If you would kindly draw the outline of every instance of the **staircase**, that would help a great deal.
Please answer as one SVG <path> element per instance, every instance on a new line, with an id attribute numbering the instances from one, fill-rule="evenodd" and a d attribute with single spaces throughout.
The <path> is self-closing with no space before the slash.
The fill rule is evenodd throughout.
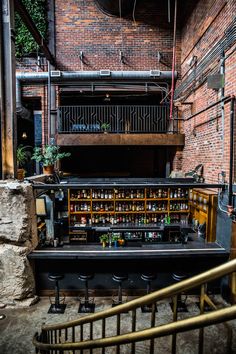
<path id="1" fill-rule="evenodd" d="M 218 309 L 210 297 L 207 293 L 207 283 L 228 275 L 230 276 L 232 294 L 236 296 L 236 260 L 232 260 L 222 265 L 198 275 L 178 283 L 118 306 L 74 320 L 63 323 L 52 325 L 43 325 L 40 334 L 36 333 L 33 340 L 33 343 L 36 349 L 36 353 L 52 354 L 103 353 L 122 353 L 142 354 L 151 353 L 161 353 L 158 349 L 158 342 L 156 338 L 171 336 L 171 342 L 169 350 L 164 353 L 181 353 L 181 342 L 178 341 L 178 333 L 194 330 L 198 330 L 199 333 L 197 345 L 199 354 L 204 352 L 204 331 L 205 327 L 222 323 L 225 328 L 226 337 L 224 353 L 233 353 L 232 342 L 232 323 L 226 322 L 236 318 L 236 305 L 226 307 Z M 178 312 L 177 301 L 178 294 L 186 293 L 193 288 L 200 288 L 200 292 L 199 296 L 200 302 L 200 312 L 197 316 L 181 318 Z M 172 322 L 160 324 L 158 317 L 158 312 L 155 311 L 156 305 L 161 300 L 172 298 L 173 304 L 173 313 Z M 146 328 L 140 328 L 140 323 L 141 317 L 148 316 L 141 313 L 140 308 L 146 305 L 150 305 L 152 309 L 146 322 L 145 320 Z M 204 313 L 206 303 L 213 310 L 209 312 Z M 145 351 L 140 349 L 140 343 L 145 343 Z M 115 322 L 116 326 L 110 326 Z"/>

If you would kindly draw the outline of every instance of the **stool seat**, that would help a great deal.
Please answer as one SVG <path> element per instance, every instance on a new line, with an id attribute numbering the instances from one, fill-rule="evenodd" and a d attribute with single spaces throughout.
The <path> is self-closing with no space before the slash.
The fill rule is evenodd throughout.
<path id="1" fill-rule="evenodd" d="M 78 275 L 78 279 L 82 281 L 87 281 L 93 279 L 94 275 L 95 274 L 89 273 L 82 273 Z"/>
<path id="2" fill-rule="evenodd" d="M 59 273 L 49 273 L 48 278 L 50 281 L 58 281 L 63 279 L 64 277 L 64 275 Z"/>
<path id="3" fill-rule="evenodd" d="M 128 279 L 128 275 L 124 273 L 116 273 L 112 275 L 112 279 L 117 282 L 121 282 Z"/>
<path id="4" fill-rule="evenodd" d="M 153 273 L 144 273 L 141 275 L 141 279 L 145 281 L 151 281 L 156 279 L 156 275 Z"/>
<path id="5" fill-rule="evenodd" d="M 175 272 L 177 273 L 172 273 L 172 278 L 177 282 L 179 282 L 188 278 L 188 275 L 184 273 L 179 273 Z"/>

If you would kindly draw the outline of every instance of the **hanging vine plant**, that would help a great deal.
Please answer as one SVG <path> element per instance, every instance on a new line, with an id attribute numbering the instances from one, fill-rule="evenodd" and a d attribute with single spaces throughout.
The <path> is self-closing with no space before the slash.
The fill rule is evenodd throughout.
<path id="1" fill-rule="evenodd" d="M 24 24 L 20 17 L 18 13 L 15 13 L 15 21 L 16 39 L 15 43 L 16 57 L 20 58 L 24 56 L 30 56 L 35 55 L 38 51 L 38 46 L 33 37 Z M 47 35 L 48 24 L 47 19 L 47 0 L 22 0 L 22 1 L 36 26 L 39 32 L 40 32 L 44 39 L 46 39 Z"/>

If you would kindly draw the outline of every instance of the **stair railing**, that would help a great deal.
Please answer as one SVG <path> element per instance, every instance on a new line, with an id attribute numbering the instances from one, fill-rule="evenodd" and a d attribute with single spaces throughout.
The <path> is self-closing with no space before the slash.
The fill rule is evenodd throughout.
<path id="1" fill-rule="evenodd" d="M 34 337 L 33 342 L 36 348 L 36 353 L 52 354 L 63 353 L 73 354 L 82 353 L 86 348 L 93 354 L 93 349 L 100 348 L 105 354 L 105 347 L 116 347 L 116 354 L 120 354 L 120 346 L 124 344 L 130 345 L 130 353 L 135 354 L 136 350 L 136 343 L 146 340 L 150 340 L 149 352 L 154 353 L 154 339 L 172 334 L 171 353 L 176 354 L 176 339 L 177 333 L 183 332 L 195 329 L 199 329 L 199 341 L 198 352 L 203 354 L 204 346 L 204 327 L 215 324 L 224 323 L 227 329 L 227 347 L 226 352 L 231 354 L 232 340 L 232 328 L 225 322 L 236 318 L 236 305 L 218 310 L 216 306 L 207 294 L 207 283 L 231 274 L 232 294 L 236 293 L 235 285 L 236 259 L 235 259 L 198 275 L 131 301 L 115 307 L 74 320 L 63 323 L 42 326 L 42 330 L 40 334 L 36 333 Z M 200 297 L 200 315 L 182 320 L 178 320 L 177 302 L 177 295 L 201 286 Z M 156 326 L 156 302 L 171 297 L 173 298 L 173 322 Z M 145 305 L 151 305 L 150 323 L 146 328 L 137 330 L 140 316 L 137 316 L 137 310 Z M 127 327 L 128 318 L 132 319 L 127 333 L 122 333 L 122 327 L 121 314 L 131 311 L 131 316 L 125 316 L 125 326 Z M 112 326 L 108 322 L 116 316 L 116 331 L 112 334 Z M 204 306 L 206 302 L 214 311 L 210 313 L 204 313 Z"/>

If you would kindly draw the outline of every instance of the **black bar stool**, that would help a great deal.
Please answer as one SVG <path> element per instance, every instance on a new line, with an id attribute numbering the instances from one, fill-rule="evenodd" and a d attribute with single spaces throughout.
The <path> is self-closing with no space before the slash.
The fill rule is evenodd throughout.
<path id="1" fill-rule="evenodd" d="M 64 277 L 64 275 L 59 273 L 49 273 L 48 278 L 51 281 L 55 282 L 55 303 L 51 303 L 51 305 L 48 311 L 48 313 L 52 313 L 63 314 L 65 310 L 66 306 L 66 304 L 60 304 L 59 284 L 59 281 L 63 279 Z"/>
<path id="2" fill-rule="evenodd" d="M 177 312 L 188 312 L 186 304 L 182 299 L 181 294 L 178 294 L 177 297 Z M 172 277 L 175 282 L 176 283 L 180 282 L 188 278 L 188 275 L 184 273 L 180 272 L 174 272 L 176 273 L 172 273 Z M 171 306 L 173 312 L 173 302 L 170 304 Z"/>
<path id="3" fill-rule="evenodd" d="M 122 304 L 122 282 L 128 279 L 128 275 L 123 273 L 116 273 L 112 275 L 112 279 L 116 282 L 118 282 L 118 299 L 116 302 L 113 298 L 113 302 L 112 307 Z"/>
<path id="4" fill-rule="evenodd" d="M 88 283 L 88 279 L 89 280 L 93 279 L 94 275 L 95 274 L 89 273 L 82 273 L 78 275 L 78 279 L 85 283 L 85 295 L 83 300 L 80 300 L 80 305 L 78 311 L 80 313 L 93 313 L 95 309 L 95 306 L 94 299 L 89 299 Z"/>
<path id="5" fill-rule="evenodd" d="M 148 295 L 151 291 L 151 282 L 156 279 L 156 275 L 153 273 L 144 273 L 141 275 L 141 279 L 145 281 L 147 285 L 146 286 L 146 292 Z M 145 305 L 141 307 L 143 313 L 144 312 L 152 312 L 152 305 Z M 157 312 L 157 308 L 155 303 L 155 312 Z"/>

